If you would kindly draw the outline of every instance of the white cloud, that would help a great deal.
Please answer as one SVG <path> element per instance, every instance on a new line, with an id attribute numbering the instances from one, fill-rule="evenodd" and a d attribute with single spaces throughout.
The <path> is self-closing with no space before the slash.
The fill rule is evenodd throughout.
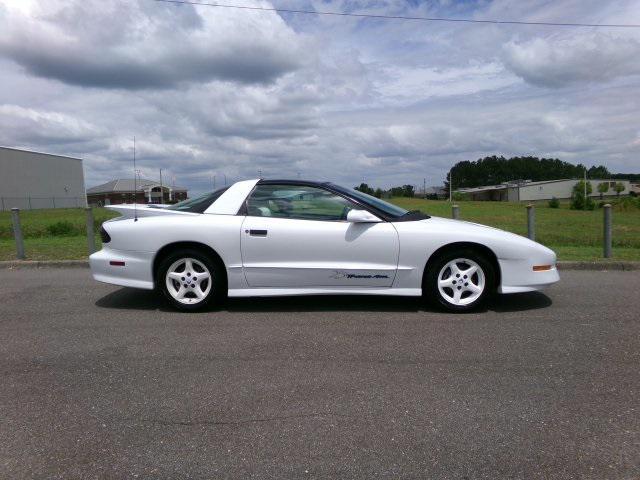
<path id="1" fill-rule="evenodd" d="M 533 85 L 556 88 L 574 84 L 609 81 L 618 77 L 640 74 L 640 41 L 634 38 L 617 37 L 607 34 L 582 34 L 566 38 L 536 38 L 523 42 L 512 41 L 505 45 L 504 50 L 505 64 L 516 74 Z"/>
<path id="2" fill-rule="evenodd" d="M 0 5 L 0 143 L 84 157 L 88 186 L 131 174 L 132 137 L 136 135 L 139 166 L 145 176 L 156 177 L 161 166 L 166 177 L 197 192 L 211 187 L 213 174 L 218 182 L 256 176 L 259 169 L 267 176 L 327 179 L 351 185 L 366 181 L 375 185 L 440 183 L 453 163 L 492 154 L 556 156 L 568 161 L 606 165 L 613 171 L 637 171 L 640 82 L 633 62 L 638 40 L 632 33 L 541 28 L 344 19 L 249 12 L 203 7 L 179 7 L 148 1 L 65 1 L 31 2 L 14 0 Z M 593 0 L 510 2 L 499 0 L 481 4 L 348 1 L 312 1 L 317 9 L 404 13 L 417 15 L 591 21 L 631 21 L 638 16 L 638 2 L 624 0 L 615 7 Z M 293 6 L 293 0 L 276 0 L 275 5 Z"/>
<path id="3" fill-rule="evenodd" d="M 65 0 L 49 0 L 27 8 L 15 2 L 0 8 L 0 53 L 12 59 L 32 74 L 80 86 L 133 89 L 177 87 L 180 83 L 216 79 L 246 83 L 266 83 L 298 68 L 304 61 L 300 38 L 276 14 L 248 15 L 244 12 L 209 8 L 196 11 L 192 5 L 168 5 L 141 0 L 134 2 L 120 0 L 105 2 L 101 0 L 85 0 L 71 3 Z M 254 5 L 269 5 L 258 0 Z"/>
<path id="4" fill-rule="evenodd" d="M 64 113 L 47 111 L 41 111 L 14 105 L 0 105 L 0 144 L 9 145 L 24 141 L 37 142 L 43 144 L 62 144 L 87 141 L 87 139 L 94 139 L 105 134 L 104 130 L 88 122 Z"/>

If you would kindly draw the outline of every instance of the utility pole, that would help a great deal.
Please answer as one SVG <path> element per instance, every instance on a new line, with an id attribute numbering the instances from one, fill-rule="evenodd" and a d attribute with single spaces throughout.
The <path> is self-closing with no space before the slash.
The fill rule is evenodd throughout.
<path id="1" fill-rule="evenodd" d="M 584 174 L 584 197 L 585 201 L 584 206 L 585 204 L 585 210 L 587 209 L 586 204 L 587 206 L 587 172 L 586 167 L 585 165 Z"/>
<path id="2" fill-rule="evenodd" d="M 449 201 L 452 202 L 452 181 L 453 179 L 452 174 L 452 170 L 450 170 L 449 175 Z"/>
<path id="3" fill-rule="evenodd" d="M 423 198 L 426 199 L 426 178 L 424 178 L 423 181 Z"/>
<path id="4" fill-rule="evenodd" d="M 159 169 L 160 179 L 160 184 L 161 202 L 159 203 L 164 204 L 164 194 L 163 187 L 162 172 L 162 168 Z"/>

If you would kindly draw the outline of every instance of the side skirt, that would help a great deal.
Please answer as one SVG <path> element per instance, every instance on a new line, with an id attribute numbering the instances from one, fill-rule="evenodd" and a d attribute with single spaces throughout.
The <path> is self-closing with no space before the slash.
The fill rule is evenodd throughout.
<path id="1" fill-rule="evenodd" d="M 249 288 L 245 289 L 228 289 L 228 297 L 256 297 L 279 296 L 327 295 L 379 295 L 402 296 L 422 296 L 422 290 L 411 288 L 313 288 Z"/>

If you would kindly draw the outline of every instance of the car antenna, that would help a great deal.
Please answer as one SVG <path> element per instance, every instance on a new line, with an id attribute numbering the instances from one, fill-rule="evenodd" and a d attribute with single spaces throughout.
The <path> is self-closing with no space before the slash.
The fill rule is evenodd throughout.
<path id="1" fill-rule="evenodd" d="M 137 181 L 136 158 L 136 140 L 134 135 L 133 140 L 133 156 L 134 178 L 134 222 L 138 222 L 137 211 L 137 204 L 136 200 L 137 194 Z"/>

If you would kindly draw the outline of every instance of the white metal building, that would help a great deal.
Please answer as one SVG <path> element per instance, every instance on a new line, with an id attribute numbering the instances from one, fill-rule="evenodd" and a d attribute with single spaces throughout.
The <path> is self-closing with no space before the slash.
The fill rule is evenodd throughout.
<path id="1" fill-rule="evenodd" d="M 562 179 L 560 180 L 511 182 L 497 185 L 460 189 L 455 191 L 469 196 L 471 200 L 508 201 L 514 202 L 523 201 L 549 200 L 553 198 L 562 199 L 570 199 L 573 188 L 580 179 Z M 632 189 L 629 180 L 595 179 L 586 179 L 591 183 L 592 189 L 590 197 L 599 198 L 598 186 L 602 183 L 608 184 L 609 190 L 604 196 L 609 197 L 618 195 L 614 188 L 616 183 L 620 183 L 625 187 L 619 195 L 628 195 Z"/>
<path id="2" fill-rule="evenodd" d="M 0 147 L 0 210 L 9 210 L 14 207 L 22 209 L 55 208 L 81 207 L 86 206 L 86 200 L 82 159 L 5 147 Z"/>

